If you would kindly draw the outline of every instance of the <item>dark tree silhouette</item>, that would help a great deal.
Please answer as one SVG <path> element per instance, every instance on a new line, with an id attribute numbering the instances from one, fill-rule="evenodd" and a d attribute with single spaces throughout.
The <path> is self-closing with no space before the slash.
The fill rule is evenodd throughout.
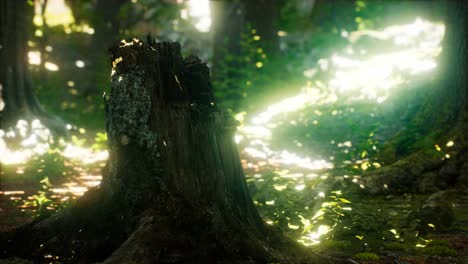
<path id="1" fill-rule="evenodd" d="M 44 125 L 48 127 L 53 131 L 60 133 L 65 133 L 65 127 L 62 121 L 58 118 L 46 112 L 40 104 L 34 94 L 33 85 L 27 59 L 27 50 L 28 32 L 32 25 L 32 6 L 27 3 L 27 1 L 7 0 L 0 2 L 0 81 L 2 97 L 4 108 L 0 113 L 2 118 L 1 127 L 4 129 L 14 125 L 20 119 L 30 120 L 35 119 L 40 119 Z"/>
<path id="2" fill-rule="evenodd" d="M 241 70 L 245 65 L 244 56 L 247 54 L 245 42 L 254 35 L 261 37 L 257 43 L 257 48 L 262 48 L 266 53 L 270 59 L 279 55 L 279 45 L 278 32 L 280 9 L 283 1 L 275 1 L 255 0 L 253 1 L 213 1 L 211 7 L 213 43 L 213 82 L 224 82 L 223 87 L 215 87 L 224 91 L 218 91 L 224 94 L 224 98 L 238 103 L 243 99 L 238 89 L 239 83 L 243 76 Z M 234 110 L 239 106 L 233 105 Z"/>

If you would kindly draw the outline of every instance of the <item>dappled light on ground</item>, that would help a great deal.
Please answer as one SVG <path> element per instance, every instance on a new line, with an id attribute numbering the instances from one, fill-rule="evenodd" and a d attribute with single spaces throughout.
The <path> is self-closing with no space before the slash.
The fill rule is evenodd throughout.
<path id="1" fill-rule="evenodd" d="M 305 149 L 299 138 L 290 143 L 277 144 L 284 139 L 275 138 L 275 131 L 282 127 L 315 126 L 319 130 L 321 125 L 319 121 L 329 112 L 329 118 L 338 118 L 345 113 L 341 110 L 328 110 L 338 104 L 349 105 L 349 115 L 363 115 L 360 119 L 372 117 L 374 113 L 357 113 L 352 105 L 361 101 L 383 104 L 391 94 L 391 90 L 408 83 L 416 76 L 434 70 L 436 66 L 435 58 L 439 55 L 445 26 L 417 18 L 412 24 L 392 26 L 379 31 L 366 30 L 341 34 L 350 42 L 344 51 L 336 53 L 329 58 L 318 60 L 316 68 L 307 69 L 303 74 L 311 80 L 297 94 L 265 107 L 264 111 L 251 116 L 244 112 L 236 114 L 236 118 L 241 124 L 235 139 L 244 158 L 243 164 L 248 176 L 248 181 L 256 183 L 257 189 L 266 188 L 253 196 L 261 212 L 274 211 L 274 213 L 264 215 L 267 223 L 282 225 L 280 219 L 288 218 L 286 227 L 292 230 L 304 245 L 313 245 L 319 243 L 326 235 L 330 235 L 339 222 L 345 211 L 352 211 L 351 201 L 341 196 L 341 190 L 330 191 L 320 183 L 332 176 L 351 183 L 362 189 L 366 189 L 359 174 L 368 169 L 382 167 L 379 162 L 368 159 L 369 152 L 377 150 L 373 131 L 366 136 L 368 150 L 362 149 L 353 154 L 362 143 L 348 140 L 335 142 L 331 140 L 334 149 L 342 155 L 351 156 L 353 160 L 345 159 L 338 159 L 333 155 L 325 156 L 314 153 L 314 149 Z M 302 199 L 311 199 L 310 206 L 291 209 L 287 204 Z M 349 168 L 355 175 L 331 175 L 335 169 Z M 301 115 L 303 111 L 313 112 L 317 119 Z M 366 37 L 376 41 L 364 45 L 359 42 Z M 274 197 L 287 197 L 284 201 L 270 200 Z M 290 145 L 290 149 L 278 148 L 278 145 Z M 381 52 L 378 46 L 386 44 L 386 49 Z M 262 210 L 262 207 L 272 207 L 277 209 Z M 272 192 L 282 192 L 276 196 Z M 329 75 L 329 79 L 320 77 Z M 358 234 L 356 238 L 362 240 Z"/>
<path id="2" fill-rule="evenodd" d="M 30 122 L 23 120 L 19 120 L 15 127 L 6 131 L 0 130 L 0 158 L 1 166 L 0 214 L 6 222 L 2 221 L 2 228 L 10 228 L 29 221 L 34 217 L 56 211 L 69 205 L 69 203 L 82 195 L 91 188 L 98 186 L 102 179 L 102 170 L 108 157 L 108 153 L 105 149 L 105 134 L 98 133 L 92 145 L 85 145 L 86 130 L 70 125 L 66 125 L 72 140 L 67 141 L 53 137 L 50 131 L 37 119 Z"/>
<path id="3" fill-rule="evenodd" d="M 105 150 L 94 150 L 90 148 L 82 147 L 73 142 L 66 142 L 62 139 L 54 139 L 49 129 L 44 126 L 37 118 L 30 122 L 23 120 L 18 121 L 15 127 L 5 131 L 0 129 L 0 154 L 1 152 L 0 161 L 3 164 L 21 164 L 25 163 L 31 158 L 36 155 L 44 155 L 51 147 L 56 147 L 60 149 L 59 153 L 65 157 L 79 160 L 85 164 L 108 160 L 108 152 Z M 68 130 L 74 129 L 72 125 L 67 125 Z M 85 131 L 82 129 L 76 129 L 80 132 Z M 77 139 L 76 136 L 71 139 Z"/>
<path id="4" fill-rule="evenodd" d="M 25 162 L 34 155 L 40 155 L 46 153 L 49 148 L 49 140 L 51 137 L 51 133 L 49 129 L 44 126 L 40 121 L 36 119 L 29 123 L 28 121 L 22 120 L 18 120 L 16 126 L 6 131 L 0 129 L 0 162 L 4 164 L 19 164 Z M 7 145 L 7 141 L 16 141 L 16 149 L 12 148 Z"/>

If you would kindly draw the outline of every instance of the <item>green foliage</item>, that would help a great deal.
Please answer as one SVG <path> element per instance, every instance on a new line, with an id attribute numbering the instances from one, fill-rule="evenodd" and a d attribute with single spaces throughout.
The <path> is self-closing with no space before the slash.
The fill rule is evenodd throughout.
<path id="1" fill-rule="evenodd" d="M 40 182 L 41 188 L 37 193 L 31 196 L 26 200 L 22 201 L 21 207 L 31 208 L 26 212 L 29 212 L 34 218 L 46 216 L 52 213 L 67 207 L 70 205 L 70 200 L 62 201 L 51 198 L 51 194 L 49 190 L 52 186 L 51 182 L 50 182 L 48 177 L 44 177 Z"/>
<path id="2" fill-rule="evenodd" d="M 37 96 L 42 105 L 44 105 L 47 111 L 60 117 L 67 122 L 81 127 L 85 126 L 89 129 L 98 130 L 102 130 L 105 123 L 104 118 L 104 104 L 102 98 L 102 90 L 86 91 L 85 83 L 81 84 L 76 81 L 73 87 L 68 87 L 67 82 L 74 79 L 64 74 L 60 74 L 59 72 L 48 73 L 45 82 L 43 80 L 36 85 L 37 92 Z M 41 76 L 35 75 L 37 81 Z M 108 80 L 108 74 L 104 79 Z M 42 72 L 36 72 L 39 74 Z"/>
<path id="3" fill-rule="evenodd" d="M 99 150 L 107 149 L 107 133 L 105 133 L 97 132 L 95 137 L 94 139 L 94 143 L 91 147 L 92 149 Z"/>
<path id="4" fill-rule="evenodd" d="M 320 209 L 317 212 L 312 219 L 312 223 L 308 226 L 304 227 L 303 233 L 310 231 L 314 226 L 325 225 L 329 226 L 333 228 L 343 224 L 343 220 L 347 213 L 345 210 L 351 210 L 350 206 L 351 202 L 345 198 L 339 197 L 341 195 L 341 191 L 331 191 L 330 193 L 322 204 Z"/>
<path id="5" fill-rule="evenodd" d="M 363 253 L 359 253 L 353 256 L 354 259 L 361 261 L 378 261 L 380 258 L 377 254 L 368 252 L 361 252 Z"/>
<path id="6" fill-rule="evenodd" d="M 388 220 L 383 213 L 375 210 L 369 211 L 355 206 L 351 212 L 341 219 L 340 225 L 337 226 L 334 231 L 334 237 L 341 239 L 353 239 L 356 243 L 361 245 L 364 249 L 368 247 L 374 249 L 378 249 L 380 244 L 385 240 L 389 240 L 394 239 L 394 234 L 388 231 L 393 229 L 393 224 L 388 222 Z"/>
<path id="7" fill-rule="evenodd" d="M 278 73 L 284 70 L 285 59 L 280 59 L 272 54 L 267 54 L 267 49 L 261 38 L 257 34 L 255 29 L 247 27 L 241 37 L 240 48 L 240 54 L 231 53 L 236 51 L 230 51 L 221 44 L 219 48 L 223 58 L 216 62 L 218 67 L 215 70 L 215 78 L 213 82 L 215 97 L 222 107 L 238 112 L 242 104 L 245 108 L 245 101 L 248 97 L 257 96 L 266 92 L 272 92 L 272 88 L 278 80 L 275 76 L 279 77 Z"/>
<path id="8" fill-rule="evenodd" d="M 70 162 L 64 156 L 59 153 L 59 150 L 55 149 L 49 149 L 45 154 L 38 156 L 34 157 L 26 164 L 25 173 L 29 175 L 33 175 L 35 179 L 49 179 L 52 181 L 59 181 L 64 178 L 64 175 L 70 175 L 75 173 L 75 170 L 70 166 Z"/>

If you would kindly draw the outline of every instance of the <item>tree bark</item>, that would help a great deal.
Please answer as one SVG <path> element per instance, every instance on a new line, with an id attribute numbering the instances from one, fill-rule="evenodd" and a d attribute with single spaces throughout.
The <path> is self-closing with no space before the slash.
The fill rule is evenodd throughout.
<path id="1" fill-rule="evenodd" d="M 49 127 L 53 131 L 64 135 L 66 132 L 63 122 L 58 118 L 45 112 L 40 104 L 34 94 L 30 71 L 28 67 L 27 52 L 27 34 L 29 26 L 28 21 L 32 23 L 32 6 L 27 5 L 27 1 L 6 0 L 0 2 L 0 73 L 1 97 L 4 103 L 4 109 L 0 113 L 2 119 L 1 128 L 5 129 L 9 127 L 14 126 L 19 119 L 31 120 L 36 118 L 41 120 L 45 126 Z"/>
<path id="2" fill-rule="evenodd" d="M 112 49 L 113 73 L 110 95 L 105 96 L 107 120 L 106 124 L 110 155 L 101 186 L 87 193 L 79 199 L 77 204 L 49 218 L 24 228 L 4 241 L 7 256 L 18 255 L 39 260 L 47 253 L 58 256 L 67 263 L 88 263 L 98 261 L 105 263 L 263 263 L 274 261 L 285 263 L 296 263 L 302 257 L 309 257 L 299 246 L 265 226 L 254 205 L 247 189 L 233 137 L 236 125 L 233 119 L 219 110 L 213 100 L 208 67 L 196 57 L 182 58 L 179 43 L 156 43 L 151 39 L 147 45 L 136 38 L 121 43 Z M 31 248 L 35 253 L 31 256 Z"/>

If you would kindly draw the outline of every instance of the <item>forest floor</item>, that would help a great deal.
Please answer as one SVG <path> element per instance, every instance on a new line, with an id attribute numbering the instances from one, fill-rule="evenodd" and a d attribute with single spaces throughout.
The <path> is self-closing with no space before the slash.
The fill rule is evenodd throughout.
<path id="1" fill-rule="evenodd" d="M 408 225 L 408 215 L 415 211 L 429 195 L 402 194 L 398 195 L 363 196 L 343 199 L 350 203 L 362 218 L 356 227 L 356 233 L 365 236 L 379 246 L 367 247 L 366 243 L 357 248 L 352 245 L 360 242 L 358 235 L 349 236 L 350 241 L 343 241 L 342 238 L 330 237 L 320 243 L 309 247 L 320 255 L 332 256 L 341 259 L 348 259 L 349 263 L 392 263 L 397 264 L 462 263 L 468 263 L 468 195 L 460 196 L 454 201 L 455 223 L 448 229 L 442 231 L 434 230 L 424 235 L 425 247 L 418 248 L 412 243 L 378 242 L 378 237 L 384 229 L 389 235 L 392 227 Z M 20 165 L 4 165 L 1 174 L 2 193 L 0 197 L 0 232 L 10 231 L 19 226 L 33 221 L 37 217 L 47 215 L 67 206 L 74 200 L 81 196 L 88 188 L 98 185 L 101 179 L 100 172 L 105 163 L 101 161 L 83 166 L 78 162 L 66 161 L 65 165 L 70 167 L 68 171 L 59 177 L 45 174 L 53 173 L 50 168 L 46 169 L 42 166 L 34 165 L 27 167 Z M 303 232 L 299 232 L 292 221 L 284 224 L 284 218 L 288 218 L 287 213 L 282 216 L 271 212 L 283 211 L 284 204 L 277 198 L 276 207 L 260 196 L 268 194 L 268 190 L 262 190 L 262 180 L 254 192 L 254 199 L 267 223 L 278 225 L 287 234 L 297 240 L 302 236 Z M 292 169 L 288 171 L 283 168 L 267 165 L 261 159 L 253 159 L 242 152 L 242 162 L 247 175 L 248 182 L 260 179 L 259 174 L 266 181 L 272 183 L 264 175 L 279 175 L 270 173 L 275 170 L 291 181 L 299 172 L 300 168 Z M 43 159 L 39 158 L 35 161 L 40 165 L 48 162 Z M 393 229 L 394 235 L 402 235 L 399 230 Z M 366 227 L 364 222 L 373 221 Z M 340 220 L 342 225 L 346 224 L 345 220 Z M 326 192 L 322 184 L 319 188 Z M 307 189 L 312 187 L 305 182 Z M 286 191 L 285 196 L 292 195 Z M 315 211 L 320 210 L 315 205 Z M 315 182 L 315 187 L 320 186 Z M 295 200 L 290 197 L 285 199 Z M 296 187 L 295 192 L 299 193 Z"/>
<path id="2" fill-rule="evenodd" d="M 454 213 L 451 225 L 446 227 L 442 226 L 430 216 L 425 219 L 418 215 L 421 208 L 434 193 L 454 192 L 454 189 L 424 193 L 409 193 L 370 195 L 361 180 L 365 171 L 385 166 L 375 157 L 382 145 L 401 124 L 397 122 L 388 122 L 374 106 L 364 105 L 345 106 L 327 105 L 295 113 L 284 114 L 266 124 L 254 124 L 236 116 L 241 123 L 236 139 L 248 185 L 255 204 L 267 224 L 276 226 L 288 236 L 309 247 L 313 251 L 323 256 L 346 260 L 351 263 L 433 264 L 468 263 L 468 192 L 458 192 L 446 207 Z M 100 184 L 102 177 L 101 171 L 105 164 L 105 137 L 103 133 L 77 133 L 74 144 L 80 143 L 73 157 L 65 157 L 60 150 L 53 150 L 37 156 L 22 164 L 3 164 L 0 173 L 0 232 L 10 231 L 39 217 L 44 217 L 68 206 L 89 189 Z M 86 159 L 79 153 L 86 153 Z"/>

